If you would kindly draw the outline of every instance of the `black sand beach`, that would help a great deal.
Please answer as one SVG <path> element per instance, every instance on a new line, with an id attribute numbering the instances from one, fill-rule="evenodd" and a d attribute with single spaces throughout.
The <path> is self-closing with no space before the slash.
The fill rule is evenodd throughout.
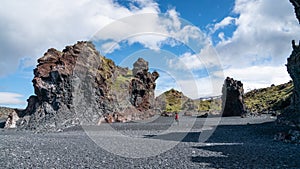
<path id="1" fill-rule="evenodd" d="M 218 118 L 207 118 L 213 122 L 207 126 L 203 127 L 205 119 L 190 117 L 182 117 L 179 125 L 173 122 L 173 118 L 161 117 L 151 122 L 145 123 L 117 123 L 110 125 L 120 135 L 110 135 L 109 132 L 104 131 L 109 124 L 101 125 L 97 127 L 79 127 L 73 128 L 57 133 L 33 133 L 28 131 L 0 130 L 0 136 L 1 140 L 0 145 L 1 150 L 0 157 L 1 159 L 0 164 L 1 168 L 190 168 L 300 168 L 300 149 L 299 145 L 274 141 L 273 138 L 275 134 L 285 129 L 283 126 L 279 127 L 275 125 L 274 119 L 267 116 L 257 117 L 250 118 L 230 117 L 222 118 L 217 127 L 212 126 Z M 130 152 L 132 149 L 124 147 L 131 143 L 121 142 L 116 145 L 106 145 L 118 148 L 124 149 L 120 152 L 127 155 L 117 155 L 113 151 L 107 151 L 105 147 L 96 144 L 90 134 L 93 131 L 98 131 L 100 137 L 107 140 L 112 140 L 110 144 L 116 144 L 121 135 L 131 138 L 138 138 L 145 141 L 146 146 L 159 146 L 156 144 L 173 144 L 171 148 L 157 155 L 141 158 L 135 158 L 136 152 Z M 200 133 L 214 129 L 211 136 L 204 142 L 199 142 Z M 174 125 L 177 129 L 168 131 Z M 136 151 L 142 151 L 137 146 Z M 141 152 L 142 156 L 148 152 Z M 189 129 L 189 123 L 193 125 Z M 131 154 L 134 158 L 130 158 Z M 150 141 L 148 145 L 147 140 Z"/>

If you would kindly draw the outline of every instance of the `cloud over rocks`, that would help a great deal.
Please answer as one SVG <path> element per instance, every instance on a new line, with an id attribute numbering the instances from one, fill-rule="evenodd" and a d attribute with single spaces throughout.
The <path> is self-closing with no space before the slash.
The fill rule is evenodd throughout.
<path id="1" fill-rule="evenodd" d="M 186 52 L 179 56 L 178 58 L 169 60 L 168 63 L 169 66 L 175 69 L 184 70 L 196 70 L 205 69 L 209 71 L 214 67 L 221 67 L 221 64 L 217 53 L 212 45 L 207 41 L 207 43 L 201 48 L 199 53 L 196 53 Z"/>
<path id="2" fill-rule="evenodd" d="M 34 65 L 39 57 L 50 47 L 61 49 L 67 44 L 72 44 L 76 41 L 93 39 L 94 40 L 110 40 L 102 46 L 104 54 L 112 52 L 121 47 L 115 44 L 124 39 L 118 39 L 125 36 L 129 45 L 136 43 L 140 43 L 147 48 L 155 50 L 159 50 L 162 44 L 170 44 L 177 45 L 173 41 L 169 40 L 169 36 L 175 37 L 185 42 L 191 39 L 197 39 L 203 35 L 199 33 L 200 31 L 197 27 L 189 26 L 184 26 L 179 18 L 179 13 L 174 9 L 170 9 L 165 13 L 161 13 L 157 2 L 150 0 L 138 0 L 126 2 L 126 5 L 112 0 L 92 0 L 88 1 L 84 0 L 79 0 L 75 1 L 69 0 L 51 0 L 40 1 L 30 0 L 26 1 L 8 0 L 2 0 L 0 8 L 0 42 L 1 48 L 0 52 L 1 64 L 0 77 L 15 71 L 21 58 L 26 58 L 26 65 Z M 106 34 L 102 34 L 97 37 L 97 32 L 106 26 L 122 18 L 142 14 L 151 14 L 155 17 L 148 18 L 140 17 L 136 17 L 130 30 L 125 27 L 115 27 L 116 30 L 111 30 Z M 139 36 L 138 33 L 148 31 L 144 36 Z M 154 32 L 159 32 L 162 34 L 150 34 Z"/>
<path id="3" fill-rule="evenodd" d="M 109 0 L 100 0 L 102 1 L 92 0 L 88 1 L 84 0 L 78 0 L 74 1 L 70 0 L 46 0 L 42 1 L 30 0 L 26 1 L 8 0 L 2 0 L 0 8 L 0 46 L 1 44 L 0 55 L 1 60 L 0 64 L 1 68 L 0 72 L 0 76 L 3 76 L 15 71 L 18 65 L 20 59 L 25 57 L 32 58 L 29 60 L 29 65 L 34 65 L 37 58 L 41 56 L 49 47 L 53 47 L 61 49 L 67 44 L 72 44 L 78 40 L 88 40 L 97 31 L 106 25 L 118 19 L 140 13 L 159 13 L 158 4 L 150 0 L 144 1 L 136 1 L 135 3 L 129 4 L 129 7 L 122 6 L 115 1 Z"/>
<path id="4" fill-rule="evenodd" d="M 197 49 L 198 52 L 204 45 L 207 38 L 203 32 L 197 27 L 180 18 L 180 14 L 174 9 L 170 9 L 163 13 L 139 13 L 135 15 L 123 18 L 113 23 L 108 25 L 95 34 L 95 35 L 92 39 L 100 44 L 101 50 L 104 54 L 114 52 L 115 49 L 120 49 L 120 46 L 115 45 L 124 41 L 131 45 L 135 43 L 139 43 L 146 48 L 157 51 L 160 50 L 163 45 L 168 45 L 173 46 L 185 44 L 194 44 L 193 48 Z"/>
<path id="5" fill-rule="evenodd" d="M 249 66 L 251 67 L 239 68 L 232 68 L 224 69 L 222 72 L 218 71 L 214 72 L 213 76 L 218 77 L 230 76 L 242 81 L 244 85 L 244 89 L 247 91 L 251 90 L 265 87 L 269 87 L 272 83 L 277 85 L 288 82 L 290 80 L 291 80 L 286 70 L 286 66 L 277 66 L 279 67 L 273 66 Z"/>
<path id="6" fill-rule="evenodd" d="M 236 0 L 234 8 L 231 15 L 226 17 L 218 23 L 212 25 L 210 30 L 211 36 L 218 36 L 220 41 L 216 44 L 215 48 L 218 53 L 224 69 L 221 73 L 243 81 L 247 89 L 266 87 L 273 83 L 277 84 L 284 83 L 290 80 L 285 67 L 286 59 L 291 54 L 291 40 L 299 35 L 300 28 L 294 16 L 292 6 L 289 1 L 275 0 Z M 228 29 L 233 31 L 232 35 L 228 35 Z M 213 74 L 218 76 L 219 70 Z M 235 29 L 231 28 L 234 24 Z"/>
<path id="7" fill-rule="evenodd" d="M 209 41 L 200 52 L 193 54 L 189 52 L 182 54 L 177 60 L 171 60 L 169 63 L 170 66 L 177 67 L 181 69 L 198 70 L 222 65 L 223 71 L 219 69 L 212 69 L 212 74 L 211 79 L 217 80 L 227 76 L 233 77 L 243 81 L 247 89 L 266 87 L 273 83 L 276 84 L 284 83 L 290 80 L 285 67 L 286 59 L 290 54 L 291 50 L 291 40 L 299 35 L 300 29 L 297 21 L 294 16 L 292 6 L 288 1 L 276 0 L 236 0 L 235 5 L 231 14 L 223 18 L 220 22 L 206 26 L 209 29 L 208 38 L 219 38 L 213 49 L 209 48 Z M 221 64 L 217 64 L 219 60 Z M 232 32 L 231 34 L 227 32 Z"/>

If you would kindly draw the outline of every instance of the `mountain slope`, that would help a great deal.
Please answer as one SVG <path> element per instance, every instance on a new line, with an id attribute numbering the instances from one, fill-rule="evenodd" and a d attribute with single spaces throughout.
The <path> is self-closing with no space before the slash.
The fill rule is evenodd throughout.
<path id="1" fill-rule="evenodd" d="M 189 114 L 198 114 L 200 115 L 204 113 L 202 112 L 213 112 L 215 113 L 220 111 L 221 109 L 221 100 L 219 97 L 203 100 L 200 99 L 194 100 L 186 96 L 181 92 L 178 91 L 174 89 L 170 89 L 162 94 L 160 96 L 156 97 L 156 102 L 157 108 L 158 108 L 163 112 L 173 113 L 176 112 L 183 112 Z"/>
<path id="2" fill-rule="evenodd" d="M 183 105 L 187 100 L 191 100 L 181 92 L 178 91 L 174 89 L 170 89 L 154 99 L 156 100 L 156 104 L 158 108 L 164 112 L 179 112 L 183 109 Z"/>
<path id="3" fill-rule="evenodd" d="M 260 89 L 256 89 L 249 92 L 244 95 L 245 104 L 248 110 L 249 111 L 255 113 L 261 113 L 271 111 L 278 111 L 282 110 L 288 106 L 290 105 L 291 98 L 293 89 L 293 85 L 292 82 L 289 82 L 284 84 L 278 85 L 277 86 L 273 85 L 270 87 Z"/>

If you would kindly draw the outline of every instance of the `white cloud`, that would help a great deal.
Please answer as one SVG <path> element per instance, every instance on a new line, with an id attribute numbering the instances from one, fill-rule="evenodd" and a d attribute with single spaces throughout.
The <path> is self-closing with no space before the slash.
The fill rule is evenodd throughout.
<path id="1" fill-rule="evenodd" d="M 274 83 L 276 85 L 288 82 L 290 78 L 285 67 L 286 59 L 291 53 L 291 40 L 298 37 L 298 32 L 300 32 L 300 28 L 293 12 L 293 8 L 288 1 L 276 0 L 236 0 L 235 6 L 233 12 L 237 15 L 236 19 L 230 16 L 226 17 L 219 23 L 215 24 L 211 30 L 210 35 L 212 35 L 218 30 L 225 28 L 230 25 L 235 24 L 236 29 L 233 33 L 232 37 L 226 37 L 225 32 L 219 32 L 217 36 L 222 40 L 215 47 L 217 52 L 210 46 L 208 41 L 203 47 L 200 52 L 194 54 L 190 52 L 185 53 L 177 59 L 171 59 L 168 66 L 183 70 L 198 70 L 204 68 L 213 67 L 219 65 L 223 65 L 224 71 L 211 71 L 212 76 L 204 78 L 184 79 L 177 79 L 178 85 L 184 88 L 180 88 L 185 94 L 192 98 L 196 98 L 200 96 L 221 94 L 221 88 L 224 81 L 224 77 L 229 76 L 237 80 L 241 80 L 246 91 L 258 88 L 267 87 Z M 215 85 L 217 90 L 211 90 Z M 197 90 L 195 88 L 193 84 L 197 84 Z M 214 81 L 214 83 L 209 82 Z"/>
<path id="2" fill-rule="evenodd" d="M 130 44 L 139 43 L 150 49 L 159 50 L 162 44 L 171 44 L 170 37 L 187 43 L 192 39 L 201 42 L 203 35 L 198 28 L 184 23 L 175 9 L 170 9 L 165 13 L 161 13 L 157 3 L 153 0 L 136 0 L 129 2 L 129 7 L 122 6 L 115 1 L 111 0 L 79 0 L 75 1 L 71 0 L 45 0 L 41 1 L 31 0 L 20 2 L 16 0 L 2 0 L 0 8 L 0 44 L 2 48 L 0 52 L 1 66 L 0 76 L 6 75 L 11 72 L 15 71 L 21 58 L 27 57 L 30 62 L 28 65 L 34 66 L 37 58 L 41 56 L 48 48 L 53 47 L 61 50 L 64 46 L 73 44 L 79 40 L 102 40 L 106 42 L 101 48 L 104 54 L 112 52 L 121 47 L 117 45 L 112 46 L 112 44 L 117 43 L 124 40 Z"/>
<path id="3" fill-rule="evenodd" d="M 215 36 L 214 34 L 217 30 L 221 30 L 234 23 L 237 29 L 233 32 L 232 37 L 226 37 L 225 32 L 218 32 L 217 36 L 219 37 L 220 41 L 215 47 L 216 51 L 211 47 L 208 51 L 208 48 L 204 48 L 197 54 L 186 53 L 179 57 L 179 61 L 171 61 L 169 65 L 181 65 L 180 67 L 194 70 L 201 69 L 205 64 L 205 68 L 223 65 L 224 71 L 210 71 L 212 79 L 215 83 L 221 89 L 223 83 L 224 77 L 229 76 L 242 81 L 246 91 L 251 89 L 267 87 L 274 83 L 276 85 L 288 82 L 290 79 L 285 67 L 286 59 L 291 53 L 291 40 L 298 37 L 298 32 L 300 32 L 300 28 L 293 12 L 293 8 L 288 1 L 274 0 L 236 0 L 233 12 L 238 15 L 236 19 L 230 16 L 224 18 L 221 22 L 215 24 L 210 30 L 209 36 Z M 205 90 L 199 90 L 198 94 L 213 93 L 217 93 L 221 94 L 221 91 L 211 92 L 207 82 L 208 78 L 194 80 Z M 188 85 L 188 80 L 182 83 Z M 191 90 L 191 96 L 193 95 Z"/>
<path id="4" fill-rule="evenodd" d="M 224 77 L 228 76 L 233 78 L 236 80 L 240 80 L 244 85 L 244 90 L 247 91 L 260 88 L 268 87 L 272 84 L 278 85 L 281 84 L 288 82 L 290 79 L 285 66 L 250 66 L 252 67 L 238 68 L 231 68 L 223 70 L 223 72 L 216 72 L 213 74 L 217 77 Z"/>
<path id="5" fill-rule="evenodd" d="M 220 37 L 221 42 L 224 42 L 225 40 L 225 36 L 224 32 L 220 32 L 218 35 L 219 39 Z"/>
<path id="6" fill-rule="evenodd" d="M 23 95 L 16 93 L 4 92 L 0 92 L 0 105 L 24 105 L 26 104 L 25 101 L 22 100 Z"/>
<path id="7" fill-rule="evenodd" d="M 179 80 L 178 83 L 180 87 L 180 91 L 181 91 L 187 96 L 193 99 L 197 99 L 202 97 L 215 96 L 221 95 L 221 92 L 224 79 L 222 78 L 210 77 L 207 77 L 203 78 L 199 78 L 184 80 Z"/>
<path id="8" fill-rule="evenodd" d="M 175 64 L 174 67 L 175 68 L 181 68 L 194 69 L 199 69 L 204 68 L 204 64 L 201 60 L 200 56 L 196 54 L 191 54 L 190 52 L 186 52 L 188 53 L 185 53 L 179 57 L 179 60 L 182 65 L 183 66 L 177 66 L 175 67 Z"/>
<path id="9" fill-rule="evenodd" d="M 162 78 L 160 77 L 157 82 L 157 88 L 155 91 L 155 95 L 158 96 L 164 92 L 172 88 L 173 88 L 184 93 L 184 95 L 188 96 L 189 98 L 196 99 L 203 97 L 214 96 L 221 95 L 221 91 L 224 79 L 223 78 L 211 77 L 199 78 L 195 76 L 187 79 L 185 78 L 181 78 L 179 77 L 176 79 L 169 77 L 163 76 Z"/>
<path id="10" fill-rule="evenodd" d="M 187 96 L 193 99 L 197 99 L 201 97 L 214 96 L 220 95 L 224 79 L 225 78 L 220 75 L 216 76 L 213 74 L 210 75 L 205 77 L 199 77 L 199 75 L 198 74 L 187 69 L 178 70 L 174 69 L 171 69 L 173 70 L 163 72 L 159 70 L 160 76 L 156 82 L 157 86 L 157 87 L 155 92 L 157 96 L 163 92 L 173 88 L 179 91 L 181 91 Z"/>
<path id="11" fill-rule="evenodd" d="M 283 66 L 291 51 L 290 43 L 293 38 L 296 38 L 300 28 L 295 18 L 291 4 L 287 1 L 277 0 L 236 0 L 234 11 L 238 17 L 234 18 L 230 16 L 224 18 L 221 22 L 214 25 L 211 33 L 224 28 L 234 23 L 237 27 L 233 33 L 232 37 L 226 37 L 224 32 L 219 32 L 218 35 L 221 40 L 216 46 L 217 53 L 207 40 L 205 40 L 206 36 L 201 36 L 203 37 L 201 41 L 204 44 L 199 52 L 193 53 L 187 52 L 176 58 L 169 60 L 169 66 L 175 69 L 190 70 L 196 70 L 224 65 L 224 71 L 220 72 L 209 72 L 214 76 L 204 78 L 176 79 L 177 85 L 175 87 L 182 91 L 191 98 L 196 98 L 200 96 L 221 94 L 221 89 L 224 79 L 224 75 L 232 77 L 243 82 L 246 90 L 258 88 L 267 87 L 273 84 L 280 84 L 291 80 L 284 66 Z M 180 35 L 185 35 L 189 33 L 183 33 Z M 185 41 L 185 38 L 179 38 Z M 170 23 L 170 20 L 165 21 Z M 194 37 L 201 37 L 197 35 Z M 195 88 L 196 83 L 197 91 Z"/>
<path id="12" fill-rule="evenodd" d="M 199 53 L 193 54 L 191 52 L 187 52 L 183 54 L 177 58 L 174 58 L 168 61 L 169 68 L 170 67 L 171 67 L 175 69 L 184 70 L 194 70 L 207 69 L 209 72 L 212 67 L 217 67 L 221 68 L 222 67 L 221 62 L 217 53 L 214 48 L 211 44 L 207 43 L 200 51 Z"/>
<path id="13" fill-rule="evenodd" d="M 298 37 L 298 32 L 300 32 L 300 27 L 294 15 L 292 6 L 288 1 L 276 0 L 236 0 L 233 12 L 237 14 L 237 18 L 229 16 L 224 18 L 221 22 L 215 24 L 208 35 L 213 36 L 216 31 L 224 28 L 235 23 L 236 29 L 233 33 L 232 37 L 226 37 L 225 32 L 218 32 L 217 36 L 222 40 L 215 46 L 216 51 L 207 42 L 203 49 L 198 53 L 193 54 L 189 52 L 185 53 L 178 58 L 169 61 L 169 65 L 181 69 L 198 70 L 204 68 L 208 69 L 216 66 L 220 68 L 223 64 L 224 71 L 213 72 L 216 70 L 211 69 L 210 73 L 216 76 L 211 77 L 218 81 L 218 85 L 223 83 L 224 77 L 229 76 L 242 81 L 246 89 L 252 89 L 266 87 L 272 84 L 279 84 L 284 83 L 290 80 L 289 76 L 284 65 L 286 62 L 286 58 L 291 54 L 291 40 Z M 208 85 L 196 80 L 197 84 Z M 207 87 L 203 87 L 207 89 L 202 92 L 210 91 Z"/>
<path id="14" fill-rule="evenodd" d="M 158 11 L 155 13 L 142 14 L 138 14 L 118 20 L 108 25 L 95 34 L 96 35 L 92 38 L 96 41 L 104 42 L 102 47 L 103 51 L 110 51 L 103 48 L 109 46 L 105 42 L 110 41 L 118 42 L 125 41 L 129 43 L 129 45 L 136 43 L 140 43 L 145 47 L 156 51 L 160 50 L 161 46 L 166 44 L 171 46 L 180 45 L 184 44 L 198 50 L 202 48 L 207 38 L 204 33 L 202 33 L 200 29 L 186 22 L 185 20 L 181 19 L 175 9 L 169 9 L 166 13 L 162 14 Z"/>
<path id="15" fill-rule="evenodd" d="M 186 25 L 181 29 L 175 29 L 174 31 L 170 32 L 170 35 L 176 39 L 177 39 L 181 41 L 186 44 L 188 44 L 189 43 L 191 39 L 196 39 L 197 41 L 198 42 L 202 44 L 200 45 L 204 45 L 207 39 L 204 33 L 202 33 L 200 29 L 194 26 L 190 25 Z"/>
<path id="16" fill-rule="evenodd" d="M 19 62 L 20 58 L 27 57 L 33 58 L 31 61 L 31 66 L 35 64 L 36 58 L 40 57 L 48 48 L 53 47 L 61 49 L 66 45 L 74 44 L 77 40 L 88 40 L 94 33 L 108 24 L 116 20 L 124 17 L 142 13 L 159 13 L 158 4 L 150 0 L 144 1 L 138 1 L 136 6 L 131 5 L 130 9 L 120 5 L 116 1 L 108 0 L 88 0 L 74 0 L 45 0 L 41 1 L 31 0 L 24 1 L 10 0 L 2 0 L 0 7 L 0 43 L 1 47 L 0 56 L 1 60 L 0 65 L 1 69 L 0 76 L 6 75 L 16 70 Z"/>
<path id="17" fill-rule="evenodd" d="M 100 51 L 102 53 L 112 53 L 114 50 L 119 49 L 120 49 L 121 46 L 117 43 L 119 42 L 110 41 L 105 43 L 101 46 Z"/>
<path id="18" fill-rule="evenodd" d="M 159 51 L 163 41 L 164 41 L 168 38 L 165 36 L 156 35 L 151 33 L 148 34 L 146 33 L 142 35 L 138 35 L 127 39 L 128 42 L 130 46 L 131 45 L 135 43 L 139 43 L 143 44 L 144 47 L 157 51 Z"/>
<path id="19" fill-rule="evenodd" d="M 212 33 L 219 29 L 223 28 L 229 25 L 234 24 L 234 23 L 236 19 L 237 18 L 234 18 L 230 16 L 226 17 L 221 21 L 220 22 L 215 24 L 213 29 L 212 30 L 211 29 Z"/>
<path id="20" fill-rule="evenodd" d="M 294 15 L 292 6 L 288 1 L 276 0 L 236 0 L 233 13 L 239 14 L 235 21 L 237 28 L 231 37 L 224 38 L 224 36 L 220 35 L 220 39 L 225 38 L 215 47 L 219 54 L 225 67 L 229 66 L 237 68 L 254 65 L 280 65 L 286 62 L 286 58 L 291 54 L 291 40 L 298 37 L 300 31 L 300 27 Z M 216 24 L 214 28 L 219 28 L 226 25 L 230 19 L 226 19 Z"/>

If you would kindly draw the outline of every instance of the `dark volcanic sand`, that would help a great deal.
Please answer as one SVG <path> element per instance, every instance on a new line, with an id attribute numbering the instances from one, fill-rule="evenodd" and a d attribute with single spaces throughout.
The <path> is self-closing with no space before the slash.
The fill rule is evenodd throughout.
<path id="1" fill-rule="evenodd" d="M 203 143 L 197 141 L 202 130 L 210 130 L 201 128 L 205 119 L 197 119 L 194 117 L 181 117 L 179 126 L 174 126 L 178 129 L 163 133 L 160 133 L 170 127 L 178 124 L 172 123 L 174 118 L 164 118 L 162 117 L 150 123 L 138 123 L 112 124 L 112 127 L 118 130 L 119 134 L 139 138 L 145 140 L 145 144 L 149 141 L 153 141 L 154 144 L 175 144 L 176 146 L 167 151 L 157 155 L 145 158 L 128 158 L 133 153 L 124 147 L 125 157 L 116 155 L 103 149 L 94 142 L 81 127 L 72 128 L 63 132 L 55 133 L 41 133 L 35 134 L 28 131 L 0 130 L 0 168 L 190 168 L 294 168 L 300 168 L 300 145 L 286 143 L 273 141 L 273 138 L 276 133 L 284 130 L 285 127 L 275 126 L 274 119 L 267 117 L 244 118 L 234 117 L 222 118 L 221 122 L 208 140 Z M 89 129 L 89 131 L 97 131 L 101 133 L 99 137 L 116 141 L 120 138 L 105 131 L 106 123 L 100 127 L 83 127 Z M 189 132 L 184 132 L 180 129 L 186 129 L 189 123 L 195 119 L 197 120 Z M 125 141 L 119 141 L 119 147 L 126 146 Z M 217 119 L 211 118 L 212 122 Z M 179 137 L 187 135 L 182 139 Z"/>

